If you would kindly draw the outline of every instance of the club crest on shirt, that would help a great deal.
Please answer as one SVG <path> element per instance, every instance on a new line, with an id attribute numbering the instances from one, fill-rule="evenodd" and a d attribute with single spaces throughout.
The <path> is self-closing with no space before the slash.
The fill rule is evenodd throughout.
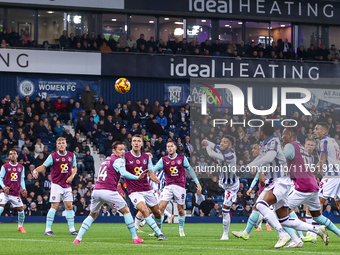
<path id="1" fill-rule="evenodd" d="M 183 162 L 181 160 L 177 160 L 177 164 L 181 165 L 180 164 Z"/>
<path id="2" fill-rule="evenodd" d="M 145 159 L 143 159 L 143 164 L 147 164 L 147 160 Z"/>
<path id="3" fill-rule="evenodd" d="M 70 161 L 71 163 L 72 159 L 71 157 L 70 157 L 68 157 L 68 161 Z"/>
<path id="4" fill-rule="evenodd" d="M 137 162 L 135 163 L 140 164 L 140 161 L 138 160 L 135 161 Z"/>

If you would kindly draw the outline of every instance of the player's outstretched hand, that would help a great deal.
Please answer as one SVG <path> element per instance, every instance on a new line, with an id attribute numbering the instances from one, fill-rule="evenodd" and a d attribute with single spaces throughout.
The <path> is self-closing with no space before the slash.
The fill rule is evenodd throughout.
<path id="1" fill-rule="evenodd" d="M 10 188 L 11 187 L 5 186 L 7 187 L 3 188 L 3 190 L 5 194 L 9 194 Z"/>
<path id="2" fill-rule="evenodd" d="M 198 182 L 197 186 L 197 190 L 202 190 L 202 188 L 200 184 Z"/>
<path id="3" fill-rule="evenodd" d="M 33 173 L 33 177 L 34 179 L 38 179 L 38 176 L 39 174 L 37 170 L 34 170 Z"/>
<path id="4" fill-rule="evenodd" d="M 250 188 L 251 189 L 247 189 L 249 190 L 245 193 L 249 196 L 252 189 Z"/>
<path id="5" fill-rule="evenodd" d="M 207 141 L 202 141 L 201 144 L 203 146 L 207 146 L 208 142 L 207 144 Z"/>
<path id="6" fill-rule="evenodd" d="M 27 195 L 27 190 L 23 189 L 22 191 L 22 195 L 25 196 Z"/>
<path id="7" fill-rule="evenodd" d="M 146 170 L 142 172 L 142 173 L 138 178 L 138 180 L 140 180 L 144 178 L 147 174 L 148 171 Z"/>

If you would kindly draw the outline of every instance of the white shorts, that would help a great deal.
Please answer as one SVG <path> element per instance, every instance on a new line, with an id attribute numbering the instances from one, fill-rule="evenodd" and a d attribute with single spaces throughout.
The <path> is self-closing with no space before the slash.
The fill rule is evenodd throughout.
<path id="1" fill-rule="evenodd" d="M 16 196 L 8 195 L 4 193 L 0 193 L 0 203 L 1 205 L 5 205 L 8 201 L 10 201 L 14 208 L 23 207 L 23 204 L 21 198 Z"/>
<path id="2" fill-rule="evenodd" d="M 322 179 L 319 185 L 319 197 L 321 197 L 325 199 L 327 199 L 330 197 L 335 199 L 335 201 L 340 201 L 340 178 L 322 178 Z"/>
<path id="3" fill-rule="evenodd" d="M 118 191 L 102 190 L 94 190 L 92 194 L 90 209 L 91 212 L 94 213 L 98 212 L 103 204 L 106 203 L 111 207 L 114 207 L 118 211 L 122 209 L 126 206 L 126 202 L 125 201 L 119 193 Z"/>
<path id="4" fill-rule="evenodd" d="M 319 211 L 322 209 L 321 208 L 319 200 L 319 196 L 318 192 L 299 192 L 301 191 L 294 190 L 292 194 L 289 197 L 288 203 L 290 209 L 293 209 L 303 204 L 305 204 L 311 212 L 312 211 Z"/>
<path id="5" fill-rule="evenodd" d="M 161 201 L 165 201 L 170 202 L 173 198 L 175 202 L 180 205 L 184 205 L 185 204 L 186 192 L 185 188 L 179 186 L 174 184 L 166 186 L 165 186 L 161 194 Z"/>
<path id="6" fill-rule="evenodd" d="M 289 185 L 282 183 L 272 182 L 269 186 L 265 188 L 261 194 L 261 196 L 264 192 L 272 190 L 277 202 L 274 204 L 273 205 L 273 206 L 274 212 L 282 207 L 289 207 L 288 200 L 288 196 L 289 192 L 291 189 L 291 185 Z M 259 198 L 258 201 L 260 200 Z"/>
<path id="7" fill-rule="evenodd" d="M 154 193 L 155 198 L 156 197 L 158 203 L 159 205 L 161 200 L 160 197 L 161 199 L 161 194 L 159 194 L 155 191 L 153 191 Z"/>
<path id="8" fill-rule="evenodd" d="M 67 188 L 64 188 L 57 184 L 53 183 L 51 183 L 50 200 L 49 202 L 54 203 L 59 203 L 61 200 L 62 197 L 63 202 L 73 202 L 73 196 L 71 187 Z"/>
<path id="9" fill-rule="evenodd" d="M 231 207 L 232 204 L 236 201 L 237 197 L 237 193 L 239 189 L 239 182 L 234 183 L 236 184 L 230 185 L 224 185 L 224 189 L 225 189 L 223 205 L 228 206 L 226 207 Z"/>
<path id="10" fill-rule="evenodd" d="M 129 197 L 135 208 L 137 207 L 137 206 L 140 202 L 144 202 L 147 206 L 152 207 L 153 207 L 159 204 L 158 200 L 153 190 L 149 190 L 149 191 L 138 192 L 134 192 L 129 195 Z"/>

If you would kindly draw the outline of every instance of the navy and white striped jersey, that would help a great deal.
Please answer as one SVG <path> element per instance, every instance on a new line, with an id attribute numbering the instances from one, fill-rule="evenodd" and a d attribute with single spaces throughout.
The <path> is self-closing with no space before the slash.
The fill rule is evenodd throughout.
<path id="1" fill-rule="evenodd" d="M 340 153 L 339 146 L 335 140 L 328 135 L 326 135 L 319 141 L 318 145 L 317 150 L 318 157 L 320 160 L 321 154 L 327 153 L 327 158 L 326 163 L 322 166 L 322 170 L 324 173 L 324 177 L 328 177 L 337 176 L 339 175 L 340 161 Z"/>
<path id="2" fill-rule="evenodd" d="M 248 164 L 248 167 L 258 167 L 257 171 L 261 166 L 261 170 L 264 174 L 266 179 L 266 184 L 272 183 L 273 181 L 279 183 L 283 183 L 287 185 L 292 185 L 293 183 L 290 177 L 289 170 L 287 167 L 286 159 L 283 153 L 281 144 L 279 138 L 273 135 L 268 138 L 260 143 L 260 155 L 254 160 Z"/>
<path id="3" fill-rule="evenodd" d="M 160 170 L 155 173 L 155 176 L 160 180 L 160 184 L 158 184 L 154 182 L 149 178 L 148 179 L 149 182 L 153 190 L 155 191 L 159 190 L 161 192 L 163 189 L 165 185 L 165 179 L 164 170 Z"/>

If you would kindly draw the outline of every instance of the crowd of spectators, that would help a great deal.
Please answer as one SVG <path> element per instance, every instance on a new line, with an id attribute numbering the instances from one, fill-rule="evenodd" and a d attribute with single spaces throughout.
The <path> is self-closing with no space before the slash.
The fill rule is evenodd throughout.
<path id="1" fill-rule="evenodd" d="M 254 159 L 253 151 L 254 145 L 259 143 L 259 132 L 255 128 L 249 127 L 245 128 L 241 125 L 231 127 L 227 125 L 212 126 L 210 119 L 224 119 L 237 121 L 253 119 L 286 119 L 288 116 L 282 116 L 280 107 L 270 116 L 254 116 L 246 109 L 246 115 L 236 118 L 229 109 L 218 106 L 214 108 L 208 108 L 205 116 L 195 120 L 192 114 L 200 111 L 193 103 L 184 105 L 178 109 L 170 106 L 169 101 L 165 100 L 161 103 L 156 100 L 152 106 L 148 99 L 137 99 L 134 105 L 130 99 L 123 103 L 117 103 L 112 110 L 101 97 L 96 101 L 93 92 L 87 86 L 78 103 L 72 97 L 65 103 L 60 97 L 54 102 L 48 97 L 42 101 L 38 95 L 34 101 L 28 96 L 21 102 L 17 96 L 12 100 L 8 94 L 0 102 L 0 151 L 1 163 L 8 163 L 7 152 L 12 148 L 16 148 L 19 154 L 18 162 L 25 167 L 26 184 L 28 192 L 27 198 L 23 198 L 27 215 L 45 215 L 51 205 L 48 201 L 51 183 L 48 169 L 40 174 L 37 180 L 33 179 L 32 171 L 43 162 L 55 148 L 55 138 L 62 136 L 66 138 L 68 144 L 67 149 L 76 155 L 78 172 L 72 183 L 74 198 L 74 209 L 75 215 L 87 215 L 89 211 L 89 206 L 95 175 L 94 162 L 89 144 L 93 144 L 93 148 L 105 156 L 110 155 L 113 141 L 123 141 L 127 151 L 131 149 L 131 142 L 133 134 L 141 134 L 144 141 L 144 150 L 150 151 L 153 155 L 153 164 L 166 154 L 166 141 L 175 141 L 179 147 L 177 153 L 182 154 L 189 158 L 195 170 L 198 165 L 201 170 L 196 173 L 203 188 L 202 193 L 196 190 L 196 186 L 192 179 L 188 176 L 186 184 L 187 193 L 186 206 L 197 216 L 214 216 L 221 217 L 221 208 L 224 196 L 224 190 L 219 187 L 217 174 L 209 172 L 208 166 L 214 166 L 218 163 L 208 156 L 201 144 L 202 139 L 207 139 L 218 145 L 223 136 L 228 134 L 234 137 L 236 142 L 234 147 L 237 157 L 237 169 L 250 162 Z M 313 128 L 318 122 L 327 122 L 330 127 L 330 134 L 340 145 L 340 118 L 338 113 L 332 108 L 320 111 L 313 106 L 310 111 L 312 115 L 307 116 L 294 112 L 292 117 L 298 124 L 298 139 L 303 145 L 306 138 L 311 137 Z M 251 212 L 251 208 L 258 196 L 258 190 L 254 188 L 248 196 L 247 191 L 253 177 L 250 173 L 241 180 L 237 198 L 231 209 L 231 216 L 248 216 Z M 325 202 L 325 212 L 330 204 L 330 212 L 335 215 L 339 214 L 333 199 Z M 280 121 L 275 121 L 275 135 L 281 138 L 283 128 Z M 101 215 L 106 216 L 119 214 L 104 206 Z M 119 187 L 120 193 L 128 200 L 123 180 Z M 7 205 L 4 215 L 16 214 L 15 210 Z M 64 128 L 66 124 L 73 125 L 75 133 L 74 137 L 68 128 Z M 302 207 L 297 209 L 297 214 L 303 217 L 306 209 Z M 61 216 L 64 209 L 62 202 L 57 214 Z M 262 105 L 258 108 L 263 109 Z"/>
<path id="2" fill-rule="evenodd" d="M 125 52 L 161 54 L 179 54 L 199 56 L 199 55 L 219 57 L 225 56 L 239 58 L 243 57 L 261 59 L 292 59 L 322 61 L 330 61 L 338 63 L 339 59 L 339 51 L 333 43 L 328 50 L 324 44 L 318 48 L 312 43 L 308 49 L 301 45 L 298 49 L 294 49 L 288 39 L 274 41 L 269 45 L 264 45 L 261 43 L 256 44 L 254 40 L 248 43 L 231 41 L 229 44 L 223 43 L 217 38 L 213 41 L 207 40 L 203 42 L 199 42 L 195 39 L 189 42 L 184 38 L 181 40 L 175 38 L 166 42 L 161 39 L 157 40 L 152 36 L 147 40 L 142 33 L 137 40 L 131 36 L 128 39 L 124 33 L 116 40 L 112 34 L 108 39 L 103 33 L 97 36 L 93 33 L 89 34 L 85 33 L 80 37 L 75 36 L 74 33 L 67 34 L 65 29 L 60 37 L 58 45 L 50 45 L 48 41 L 44 41 L 42 45 L 38 45 L 36 41 L 32 39 L 27 30 L 20 36 L 13 27 L 9 34 L 5 28 L 0 35 L 1 48 L 12 46 L 17 47 L 45 48 L 48 49 L 52 47 L 75 50 L 79 50 L 109 52 Z"/>

